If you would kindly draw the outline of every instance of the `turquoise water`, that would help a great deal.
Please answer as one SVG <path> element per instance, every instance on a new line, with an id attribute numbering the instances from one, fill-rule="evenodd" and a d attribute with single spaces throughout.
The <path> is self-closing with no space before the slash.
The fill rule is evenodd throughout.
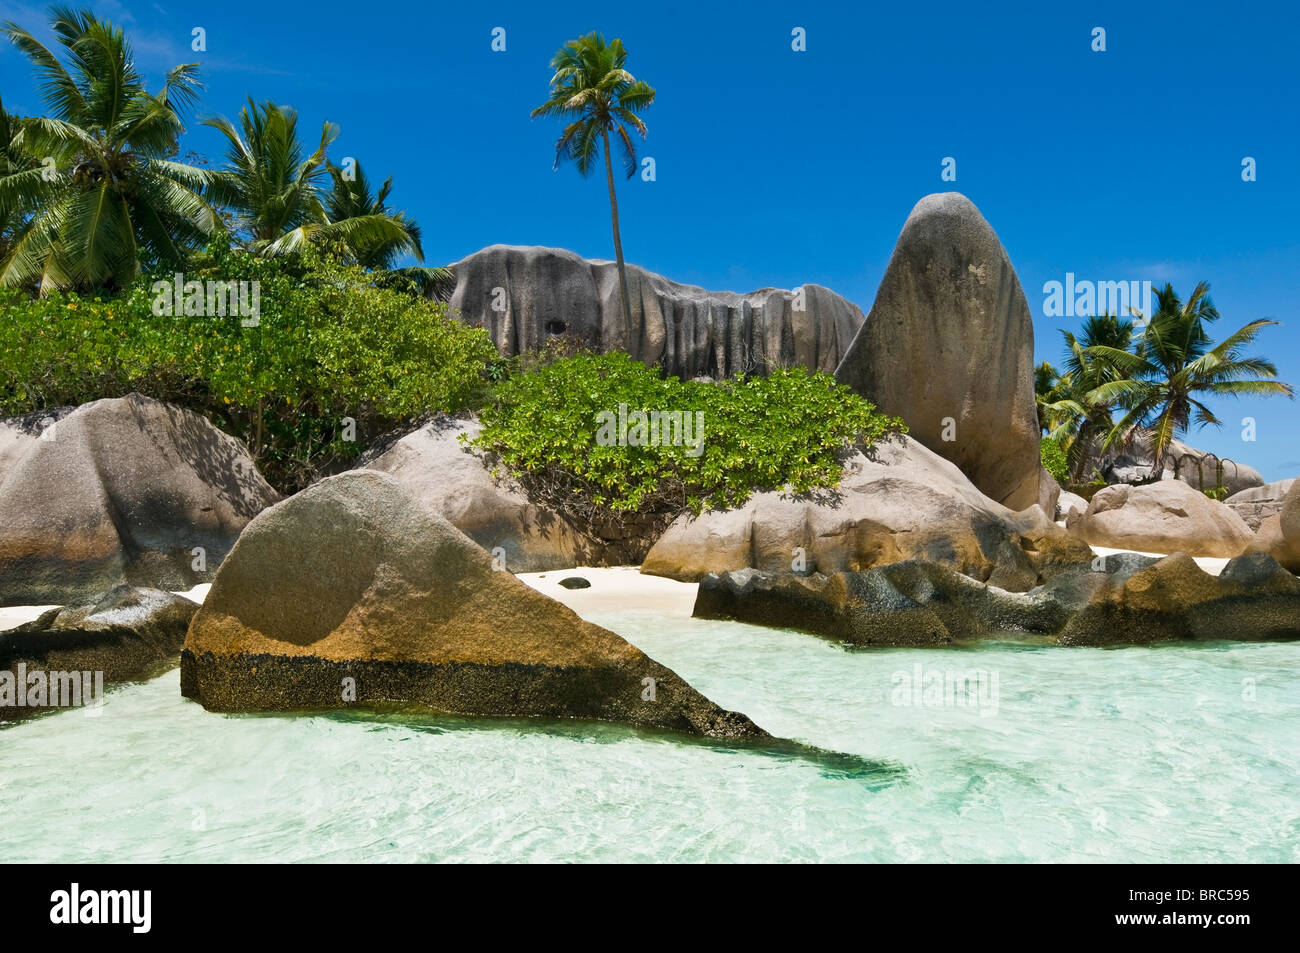
<path id="1" fill-rule="evenodd" d="M 0 855 L 7 861 L 1042 861 L 1300 861 L 1300 645 L 1225 644 L 1174 648 L 1109 650 L 994 644 L 968 650 L 848 650 L 811 636 L 732 623 L 674 620 L 630 613 L 591 617 L 627 637 L 722 705 L 744 711 L 772 733 L 897 766 L 893 772 L 846 774 L 808 760 L 695 744 L 610 726 L 498 724 L 483 721 L 213 715 L 180 698 L 178 672 L 112 691 L 98 719 L 72 710 L 0 730 Z M 895 704 L 895 673 L 913 674 L 916 663 L 926 672 L 982 670 L 998 678 L 983 707 Z"/>

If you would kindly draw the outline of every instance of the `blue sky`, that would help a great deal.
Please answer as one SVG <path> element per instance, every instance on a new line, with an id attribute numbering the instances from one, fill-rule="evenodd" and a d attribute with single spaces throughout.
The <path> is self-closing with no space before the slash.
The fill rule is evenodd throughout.
<path id="1" fill-rule="evenodd" d="M 200 61 L 207 88 L 199 113 L 236 114 L 246 95 L 296 106 L 307 131 L 329 118 L 343 129 L 331 157 L 357 156 L 373 176 L 395 175 L 394 202 L 422 221 L 428 261 L 445 264 L 493 242 L 563 246 L 590 257 L 613 257 L 604 182 L 551 168 L 557 124 L 528 118 L 547 93 L 548 59 L 565 40 L 594 29 L 625 40 L 631 71 L 658 88 L 642 153 L 656 160 L 657 181 L 619 181 L 623 239 L 627 259 L 681 281 L 732 291 L 817 281 L 869 309 L 901 225 L 922 194 L 956 188 L 976 202 L 1006 245 L 1035 315 L 1037 357 L 1060 361 L 1060 329 L 1077 321 L 1043 316 L 1043 284 L 1073 271 L 1080 279 L 1172 281 L 1185 295 L 1198 280 L 1210 280 L 1223 334 L 1258 316 L 1281 320 L 1260 342 L 1286 380 L 1300 385 L 1300 81 L 1296 70 L 1300 17 L 1295 4 L 971 4 L 683 3 L 378 3 L 110 0 L 89 7 L 126 27 L 152 83 L 173 63 Z M 1257 466 L 1268 480 L 1300 474 L 1300 404 L 1279 398 L 1218 403 L 1224 430 L 1193 431 L 1188 442 Z M 39 112 L 30 69 L 15 49 L 0 48 L 0 94 L 10 112 Z M 0 13 L 45 36 L 44 6 L 0 0 Z M 215 156 L 218 134 L 194 123 L 185 146 Z M 957 159 L 957 182 L 940 181 L 942 158 Z M 207 52 L 190 51 L 193 27 L 207 30 Z M 1255 443 L 1242 442 L 1241 419 L 1257 420 Z M 1106 52 L 1091 50 L 1093 27 L 1106 29 Z M 1257 181 L 1242 182 L 1241 162 L 1255 157 Z M 506 29 L 506 52 L 491 51 L 493 28 Z M 790 49 L 794 27 L 806 29 L 807 51 Z"/>

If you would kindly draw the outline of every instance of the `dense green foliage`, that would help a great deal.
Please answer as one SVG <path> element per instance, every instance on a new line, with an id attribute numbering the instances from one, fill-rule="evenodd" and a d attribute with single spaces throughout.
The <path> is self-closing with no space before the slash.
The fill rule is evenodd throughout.
<path id="1" fill-rule="evenodd" d="M 308 249 L 291 259 L 266 259 L 235 250 L 194 262 L 185 278 L 259 282 L 260 319 L 250 327 L 239 316 L 157 315 L 152 279 L 139 279 L 121 296 L 106 300 L 59 293 L 37 300 L 10 291 L 0 303 L 0 413 L 17 414 L 135 391 L 196 410 L 246 442 L 266 476 L 282 491 L 302 487 L 337 458 L 350 458 L 378 434 L 431 413 L 461 409 L 481 388 L 486 362 L 497 354 L 485 332 L 446 318 L 443 305 L 374 284 L 373 276 Z M 347 417 L 356 423 L 354 440 L 348 441 Z"/>
<path id="2" fill-rule="evenodd" d="M 1057 482 L 1063 485 L 1067 483 L 1070 477 L 1070 469 L 1066 455 L 1059 441 L 1049 437 L 1044 437 L 1040 444 L 1040 458 L 1043 466 Z"/>
<path id="3" fill-rule="evenodd" d="M 785 488 L 800 495 L 833 488 L 840 482 L 844 452 L 857 442 L 866 445 L 905 429 L 899 420 L 876 413 L 873 406 L 827 375 L 796 368 L 761 377 L 714 383 L 681 381 L 617 353 L 568 357 L 510 378 L 496 388 L 496 400 L 482 411 L 483 432 L 473 443 L 488 452 L 538 500 L 568 515 L 579 528 L 595 529 L 627 520 L 665 522 L 684 510 L 731 507 L 744 502 L 754 491 Z M 632 414 L 636 411 L 689 414 L 695 446 L 685 440 L 638 446 Z M 622 404 L 630 421 L 625 436 L 613 422 Z M 659 433 L 667 438 L 688 436 L 665 428 Z"/>

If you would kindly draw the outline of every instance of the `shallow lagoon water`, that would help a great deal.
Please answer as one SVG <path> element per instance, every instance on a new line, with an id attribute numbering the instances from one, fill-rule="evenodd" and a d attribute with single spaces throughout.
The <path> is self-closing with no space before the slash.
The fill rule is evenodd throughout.
<path id="1" fill-rule="evenodd" d="M 215 715 L 180 697 L 178 671 L 110 692 L 100 717 L 66 711 L 0 730 L 0 851 L 9 862 L 98 861 L 1300 861 L 1300 646 L 1238 643 L 1107 650 L 992 642 L 970 649 L 853 651 L 807 634 L 626 611 L 589 617 L 628 638 L 720 704 L 743 711 L 772 733 L 882 764 L 879 771 L 840 771 L 822 761 L 683 741 L 614 726 L 399 717 Z M 918 663 L 925 673 L 978 670 L 997 675 L 996 706 L 898 705 L 896 672 L 912 676 Z"/>

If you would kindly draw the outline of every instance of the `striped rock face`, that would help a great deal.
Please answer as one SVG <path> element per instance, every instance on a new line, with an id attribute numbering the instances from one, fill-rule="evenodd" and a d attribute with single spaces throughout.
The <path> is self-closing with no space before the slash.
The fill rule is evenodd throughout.
<path id="1" fill-rule="evenodd" d="M 494 245 L 477 252 L 452 266 L 457 280 L 449 311 L 466 322 L 486 328 L 503 356 L 541 349 L 548 341 L 567 337 L 599 351 L 623 350 L 647 364 L 662 364 L 668 373 L 686 379 L 704 376 L 719 379 L 779 366 L 797 365 L 832 373 L 864 320 L 860 308 L 826 288 L 810 284 L 794 290 L 767 289 L 746 293 L 716 292 L 674 282 L 634 265 L 626 265 L 631 317 L 625 321 L 617 267 L 615 262 L 585 259 L 567 250 L 543 247 Z"/>

